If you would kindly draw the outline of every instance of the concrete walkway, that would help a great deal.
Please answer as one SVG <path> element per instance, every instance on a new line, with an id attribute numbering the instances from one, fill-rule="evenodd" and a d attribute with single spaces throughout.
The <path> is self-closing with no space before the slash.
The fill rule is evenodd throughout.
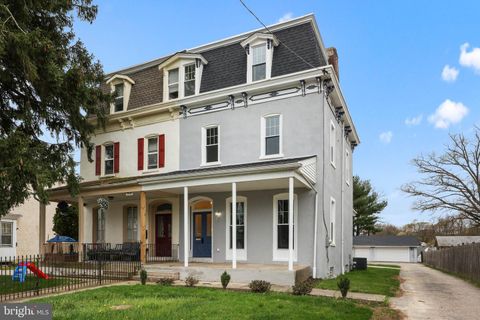
<path id="1" fill-rule="evenodd" d="M 461 320 L 480 319 L 480 289 L 463 280 L 417 263 L 413 264 L 401 264 L 401 269 L 400 276 L 404 281 L 400 287 L 404 292 L 401 297 L 391 298 L 391 306 L 401 311 L 411 320 L 419 319 L 424 320 Z"/>

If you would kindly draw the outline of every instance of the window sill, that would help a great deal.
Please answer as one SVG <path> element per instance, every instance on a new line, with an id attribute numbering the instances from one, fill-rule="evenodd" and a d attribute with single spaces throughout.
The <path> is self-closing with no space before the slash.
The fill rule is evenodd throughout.
<path id="1" fill-rule="evenodd" d="M 107 179 L 116 177 L 116 174 L 106 174 L 108 175 L 104 175 L 100 176 L 100 179 Z"/>
<path id="2" fill-rule="evenodd" d="M 261 160 L 263 160 L 274 159 L 282 158 L 285 156 L 282 154 L 275 154 L 273 155 L 262 155 L 258 158 Z"/>
<path id="3" fill-rule="evenodd" d="M 203 167 L 218 166 L 221 165 L 221 162 L 219 161 L 216 162 L 202 163 L 201 162 L 200 166 Z"/>
<path id="4" fill-rule="evenodd" d="M 142 174 L 146 174 L 159 173 L 159 169 L 149 169 L 142 171 Z"/>

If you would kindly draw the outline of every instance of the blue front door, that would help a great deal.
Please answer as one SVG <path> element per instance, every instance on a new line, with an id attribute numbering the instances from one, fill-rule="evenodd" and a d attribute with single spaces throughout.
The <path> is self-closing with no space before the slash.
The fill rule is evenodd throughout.
<path id="1" fill-rule="evenodd" d="M 211 212 L 195 212 L 193 215 L 193 257 L 211 257 L 211 240 L 212 216 Z"/>

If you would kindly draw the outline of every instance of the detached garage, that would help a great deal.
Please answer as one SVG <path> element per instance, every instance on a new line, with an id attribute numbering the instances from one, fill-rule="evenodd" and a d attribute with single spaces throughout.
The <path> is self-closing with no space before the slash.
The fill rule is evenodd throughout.
<path id="1" fill-rule="evenodd" d="M 420 242 L 414 236 L 377 236 L 357 236 L 353 238 L 353 252 L 355 257 L 367 258 L 368 262 L 417 262 L 419 253 Z"/>

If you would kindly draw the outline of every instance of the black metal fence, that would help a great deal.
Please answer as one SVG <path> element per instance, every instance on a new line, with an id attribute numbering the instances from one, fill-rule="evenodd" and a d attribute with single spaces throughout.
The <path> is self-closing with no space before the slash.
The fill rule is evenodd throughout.
<path id="1" fill-rule="evenodd" d="M 88 245 L 84 245 L 84 252 L 72 252 L 63 254 L 57 253 L 53 254 L 9 257 L 0 259 L 0 301 L 7 301 L 37 296 L 45 294 L 63 292 L 122 281 L 129 280 L 138 273 L 141 266 L 139 256 L 139 249 L 135 256 L 131 249 L 123 248 L 119 251 L 91 251 Z M 76 261 L 71 257 L 77 257 Z"/>
<path id="2" fill-rule="evenodd" d="M 174 262 L 179 261 L 179 245 L 177 244 L 168 245 L 158 244 L 147 244 L 146 253 L 146 262 Z"/>

